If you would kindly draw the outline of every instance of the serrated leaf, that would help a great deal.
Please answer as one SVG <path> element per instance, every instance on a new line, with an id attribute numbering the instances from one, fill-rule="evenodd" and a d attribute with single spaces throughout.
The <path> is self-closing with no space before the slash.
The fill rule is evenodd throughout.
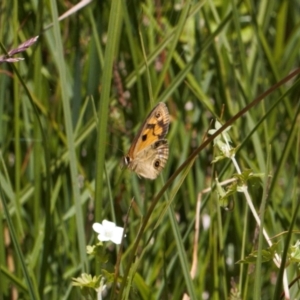
<path id="1" fill-rule="evenodd" d="M 289 247 L 288 254 L 288 255 L 290 262 L 294 262 L 299 263 L 300 261 L 300 241 L 298 240 L 293 246 Z"/>
<path id="2" fill-rule="evenodd" d="M 236 181 L 233 182 L 233 183 L 228 186 L 226 192 L 226 196 L 232 195 L 236 193 L 237 191 L 238 186 Z"/>
<path id="3" fill-rule="evenodd" d="M 115 278 L 115 274 L 113 273 L 111 273 L 104 269 L 101 270 L 103 275 L 106 279 L 106 282 L 109 283 L 113 283 Z M 118 275 L 117 282 L 121 283 L 122 282 L 122 278 L 123 277 L 119 276 Z"/>
<path id="4" fill-rule="evenodd" d="M 277 252 L 278 243 L 279 242 L 275 243 L 270 247 L 266 249 L 263 249 L 261 255 L 262 253 L 262 262 L 267 262 L 271 260 L 275 257 L 276 252 Z M 243 259 L 238 261 L 237 263 L 255 263 L 257 260 L 258 252 L 259 251 L 255 250 L 246 257 Z"/>
<path id="5" fill-rule="evenodd" d="M 244 171 L 240 174 L 237 173 L 233 174 L 233 178 L 234 177 L 243 182 L 244 183 L 246 183 L 249 178 L 251 173 L 252 173 L 252 170 L 250 169 L 244 169 L 246 170 L 242 170 Z"/>
<path id="6" fill-rule="evenodd" d="M 240 174 L 236 174 L 238 173 L 233 174 L 233 178 L 234 177 L 239 180 L 239 185 L 246 185 L 249 180 L 254 179 L 260 178 L 265 175 L 262 173 L 252 173 L 254 172 L 250 169 L 246 169 Z"/>

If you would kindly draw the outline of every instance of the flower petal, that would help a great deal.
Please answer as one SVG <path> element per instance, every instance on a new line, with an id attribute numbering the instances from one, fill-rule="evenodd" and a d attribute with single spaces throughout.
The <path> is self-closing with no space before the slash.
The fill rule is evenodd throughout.
<path id="1" fill-rule="evenodd" d="M 116 225 L 116 229 L 115 227 L 113 234 L 111 238 L 112 239 L 110 240 L 116 244 L 120 244 L 122 240 L 123 230 L 125 230 L 121 227 L 117 227 Z"/>
<path id="2" fill-rule="evenodd" d="M 114 230 L 115 226 L 116 227 L 115 223 L 111 222 L 107 220 L 103 220 L 102 224 L 104 227 L 106 231 L 110 231 Z"/>
<path id="3" fill-rule="evenodd" d="M 104 242 L 105 241 L 109 241 L 110 239 L 110 237 L 105 235 L 106 234 L 99 234 L 97 237 L 99 241 Z"/>
<path id="4" fill-rule="evenodd" d="M 100 223 L 94 223 L 92 226 L 93 230 L 98 233 L 100 234 L 104 232 L 104 229 L 102 224 Z"/>

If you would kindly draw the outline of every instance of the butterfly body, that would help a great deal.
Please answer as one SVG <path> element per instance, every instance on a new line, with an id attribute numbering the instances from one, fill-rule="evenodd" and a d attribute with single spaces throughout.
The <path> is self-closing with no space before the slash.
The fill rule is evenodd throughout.
<path id="1" fill-rule="evenodd" d="M 159 102 L 149 114 L 132 143 L 127 155 L 124 158 L 124 164 L 131 170 L 135 172 L 140 176 L 151 179 L 155 179 L 160 173 L 166 164 L 169 153 L 169 148 L 168 143 L 165 137 L 168 131 L 170 121 L 168 109 L 164 103 Z"/>

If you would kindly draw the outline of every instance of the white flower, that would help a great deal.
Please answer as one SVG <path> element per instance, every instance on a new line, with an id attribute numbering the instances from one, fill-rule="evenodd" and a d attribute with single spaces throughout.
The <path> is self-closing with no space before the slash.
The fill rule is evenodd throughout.
<path id="1" fill-rule="evenodd" d="M 125 230 L 121 227 L 116 226 L 116 224 L 112 222 L 105 220 L 103 220 L 102 224 L 100 223 L 94 223 L 92 227 L 94 231 L 98 233 L 98 239 L 102 242 L 107 241 L 111 241 L 116 244 L 120 244 L 122 240 L 123 230 Z"/>

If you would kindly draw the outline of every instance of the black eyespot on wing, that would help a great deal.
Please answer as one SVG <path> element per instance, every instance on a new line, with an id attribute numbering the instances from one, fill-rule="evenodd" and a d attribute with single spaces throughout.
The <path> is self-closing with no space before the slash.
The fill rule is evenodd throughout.
<path id="1" fill-rule="evenodd" d="M 147 139 L 147 134 L 144 134 L 142 137 L 142 141 L 146 141 Z"/>
<path id="2" fill-rule="evenodd" d="M 155 160 L 154 164 L 154 168 L 158 169 L 160 166 L 160 160 Z"/>

